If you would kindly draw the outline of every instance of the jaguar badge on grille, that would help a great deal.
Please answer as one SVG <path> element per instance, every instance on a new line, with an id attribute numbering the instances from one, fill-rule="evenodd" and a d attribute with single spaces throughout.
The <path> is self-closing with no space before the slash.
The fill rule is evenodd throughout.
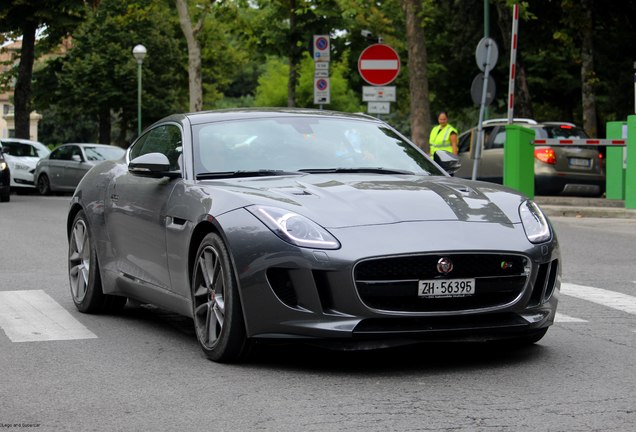
<path id="1" fill-rule="evenodd" d="M 446 274 L 450 273 L 453 269 L 453 265 L 452 261 L 448 258 L 447 257 L 443 257 L 438 260 L 437 265 L 437 271 L 442 274 Z"/>

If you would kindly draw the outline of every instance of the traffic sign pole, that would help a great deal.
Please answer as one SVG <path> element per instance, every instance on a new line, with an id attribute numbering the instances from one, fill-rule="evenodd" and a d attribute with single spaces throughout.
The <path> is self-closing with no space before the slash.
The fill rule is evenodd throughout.
<path id="1" fill-rule="evenodd" d="M 483 77 L 481 99 L 477 138 L 476 142 L 476 146 L 473 153 L 473 163 L 472 180 L 476 180 L 478 172 L 479 161 L 481 158 L 481 152 L 483 141 L 483 119 L 486 105 L 488 88 L 489 75 L 489 71 L 493 69 L 496 63 L 498 55 L 498 50 L 495 41 L 490 38 L 483 38 L 479 43 L 476 52 L 476 59 L 478 67 L 484 71 Z"/>

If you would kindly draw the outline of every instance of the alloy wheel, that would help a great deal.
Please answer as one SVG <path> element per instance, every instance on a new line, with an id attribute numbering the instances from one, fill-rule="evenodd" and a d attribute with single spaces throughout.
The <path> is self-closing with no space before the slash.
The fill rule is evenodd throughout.
<path id="1" fill-rule="evenodd" d="M 73 227 L 70 243 L 69 264 L 69 272 L 72 297 L 78 303 L 82 302 L 86 294 L 89 281 L 90 265 L 90 240 L 86 224 L 82 219 L 78 219 Z"/>
<path id="2" fill-rule="evenodd" d="M 210 350 L 218 341 L 222 331 L 225 319 L 225 277 L 222 260 L 217 250 L 211 246 L 207 246 L 201 252 L 198 258 L 194 282 L 195 282 L 193 299 L 194 303 L 194 321 L 199 340 L 203 346 Z"/>

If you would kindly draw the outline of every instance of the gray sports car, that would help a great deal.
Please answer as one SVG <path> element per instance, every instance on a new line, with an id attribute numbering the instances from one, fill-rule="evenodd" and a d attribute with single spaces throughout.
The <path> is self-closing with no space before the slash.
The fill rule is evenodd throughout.
<path id="1" fill-rule="evenodd" d="M 87 172 L 73 195 L 68 216 L 69 275 L 72 298 L 80 312 L 94 313 L 120 310 L 129 298 L 192 317 L 200 347 L 210 359 L 221 362 L 240 361 L 254 342 L 297 340 L 339 348 L 375 348 L 430 340 L 477 341 L 503 339 L 532 344 L 542 338 L 555 318 L 560 280 L 559 248 L 553 228 L 538 206 L 520 194 L 496 184 L 456 179 L 447 173 L 457 169 L 457 158 L 443 151 L 436 163 L 386 123 L 368 116 L 323 111 L 262 109 L 213 111 L 169 116 L 150 127 L 135 141 L 121 160 L 103 162 Z"/>

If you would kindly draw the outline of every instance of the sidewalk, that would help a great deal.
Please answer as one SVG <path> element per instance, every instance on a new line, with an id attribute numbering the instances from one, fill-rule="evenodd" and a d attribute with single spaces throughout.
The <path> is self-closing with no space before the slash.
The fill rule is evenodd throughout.
<path id="1" fill-rule="evenodd" d="M 636 209 L 625 209 L 623 200 L 610 200 L 603 198 L 577 197 L 563 196 L 536 196 L 534 200 L 538 203 L 543 211 L 548 216 L 584 217 L 589 218 L 613 218 L 636 219 Z"/>

